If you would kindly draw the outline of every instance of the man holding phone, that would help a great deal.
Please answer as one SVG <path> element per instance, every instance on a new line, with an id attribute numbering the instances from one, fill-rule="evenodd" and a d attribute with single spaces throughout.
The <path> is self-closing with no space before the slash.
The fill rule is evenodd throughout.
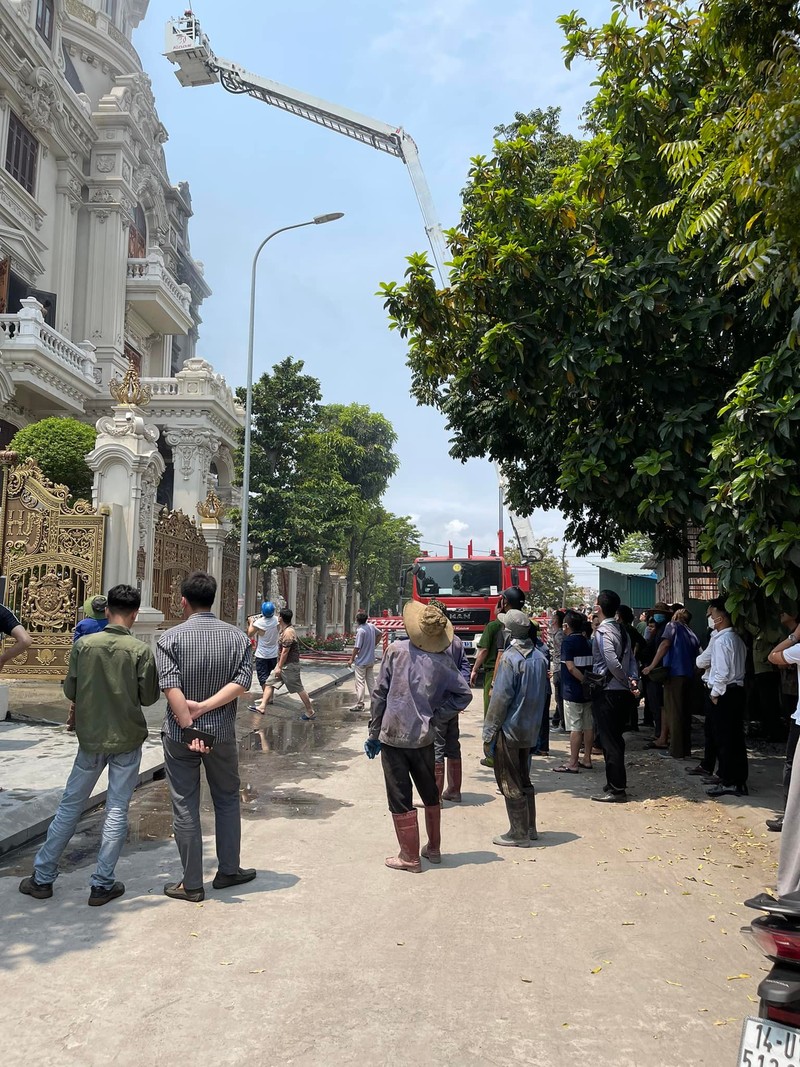
<path id="1" fill-rule="evenodd" d="M 174 899 L 196 902 L 204 900 L 202 842 L 200 815 L 200 765 L 204 767 L 215 811 L 216 849 L 219 867 L 213 882 L 214 889 L 229 888 L 255 879 L 256 871 L 239 867 L 241 834 L 238 759 L 235 725 L 238 698 L 249 692 L 253 672 L 250 643 L 242 631 L 217 619 L 211 611 L 218 587 L 214 577 L 204 572 L 194 572 L 180 585 L 184 622 L 168 630 L 158 641 L 156 655 L 160 684 L 169 705 L 162 729 L 166 775 L 172 800 L 174 833 L 183 868 L 181 881 L 165 885 L 164 894 Z"/>

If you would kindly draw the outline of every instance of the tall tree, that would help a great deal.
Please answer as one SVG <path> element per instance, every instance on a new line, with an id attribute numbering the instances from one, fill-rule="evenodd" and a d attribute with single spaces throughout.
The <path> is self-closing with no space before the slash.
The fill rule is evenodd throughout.
<path id="1" fill-rule="evenodd" d="M 645 563 L 654 556 L 652 540 L 645 534 L 632 533 L 625 538 L 613 556 L 616 561 L 626 563 Z"/>
<path id="2" fill-rule="evenodd" d="M 314 450 L 309 443 L 309 436 L 317 429 L 321 410 L 321 392 L 319 380 L 303 372 L 303 361 L 286 358 L 261 377 L 253 386 L 253 417 L 251 442 L 250 521 L 250 538 L 256 559 L 264 570 L 311 561 L 317 550 L 316 531 L 309 522 L 301 487 L 307 482 L 307 463 Z M 238 389 L 237 398 L 244 403 L 244 389 Z M 241 450 L 238 457 L 241 466 Z"/>
<path id="3" fill-rule="evenodd" d="M 377 614 L 385 610 L 396 612 L 400 605 L 400 583 L 402 568 L 410 563 L 421 554 L 420 533 L 409 517 L 393 515 L 378 506 L 374 524 L 367 530 L 357 557 L 357 578 L 360 584 L 361 601 L 364 608 L 372 614 Z"/>
<path id="4" fill-rule="evenodd" d="M 347 537 L 347 577 L 344 622 L 346 632 L 352 632 L 353 602 L 359 553 L 370 533 L 378 523 L 381 511 L 377 505 L 398 465 L 398 459 L 393 450 L 397 437 L 392 425 L 382 414 L 372 411 L 368 406 L 354 403 L 349 405 L 326 404 L 321 413 L 321 424 L 327 428 L 331 442 L 335 441 L 339 472 L 343 480 L 357 492 L 357 503 L 351 508 L 351 520 Z"/>
<path id="5" fill-rule="evenodd" d="M 683 549 L 687 523 L 707 524 L 706 554 L 741 611 L 752 609 L 780 587 L 797 592 L 796 532 L 800 527 L 800 495 L 795 488 L 800 407 L 792 380 L 797 306 L 795 161 L 798 52 L 794 4 L 772 0 L 709 0 L 701 5 L 655 0 L 619 0 L 608 23 L 593 29 L 576 13 L 563 17 L 567 62 L 584 55 L 598 65 L 597 91 L 587 113 L 589 138 L 564 165 L 557 132 L 544 137 L 542 115 L 500 131 L 492 158 L 473 160 L 460 226 L 448 235 L 454 261 L 450 287 L 437 291 L 424 256 L 411 256 L 404 285 L 386 284 L 382 292 L 394 326 L 409 338 L 413 391 L 420 401 L 437 405 L 446 415 L 456 458 L 486 455 L 499 461 L 508 478 L 510 502 L 522 510 L 531 498 L 568 515 L 567 537 L 582 550 L 614 551 L 628 533 L 642 531 L 665 554 Z"/>

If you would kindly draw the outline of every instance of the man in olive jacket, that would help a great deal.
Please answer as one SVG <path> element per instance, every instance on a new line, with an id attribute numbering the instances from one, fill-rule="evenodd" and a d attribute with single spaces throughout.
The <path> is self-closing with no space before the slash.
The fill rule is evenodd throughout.
<path id="1" fill-rule="evenodd" d="M 105 816 L 96 870 L 92 875 L 89 906 L 100 906 L 123 894 L 125 886 L 114 879 L 114 870 L 126 838 L 129 804 L 138 779 L 143 743 L 149 733 L 141 707 L 155 704 L 160 693 L 153 651 L 130 633 L 141 602 L 140 592 L 128 585 L 119 585 L 109 590 L 106 611 L 109 623 L 104 631 L 87 636 L 73 645 L 63 690 L 66 697 L 75 702 L 78 752 L 63 795 L 45 840 L 35 857 L 33 875 L 20 882 L 20 892 L 39 900 L 53 897 L 52 885 L 58 874 L 58 861 L 72 836 L 103 769 L 108 766 L 108 787 Z"/>

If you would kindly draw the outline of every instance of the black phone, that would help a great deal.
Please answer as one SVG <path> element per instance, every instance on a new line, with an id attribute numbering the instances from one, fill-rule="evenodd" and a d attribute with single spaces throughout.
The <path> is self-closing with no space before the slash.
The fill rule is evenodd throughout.
<path id="1" fill-rule="evenodd" d="M 213 748 L 216 739 L 214 734 L 191 727 L 189 728 L 183 728 L 182 734 L 183 742 L 189 744 L 195 739 L 199 740 L 209 748 Z"/>

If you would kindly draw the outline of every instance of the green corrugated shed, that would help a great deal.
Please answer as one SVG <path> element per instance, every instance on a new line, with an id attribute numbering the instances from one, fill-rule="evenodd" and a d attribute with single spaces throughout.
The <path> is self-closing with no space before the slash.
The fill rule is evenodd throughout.
<path id="1" fill-rule="evenodd" d="M 639 564 L 627 564 L 605 561 L 598 564 L 599 572 L 599 589 L 609 589 L 618 593 L 622 603 L 630 606 L 634 613 L 635 621 L 641 612 L 653 607 L 656 601 L 656 592 L 657 576 L 655 572 L 642 569 Z"/>

